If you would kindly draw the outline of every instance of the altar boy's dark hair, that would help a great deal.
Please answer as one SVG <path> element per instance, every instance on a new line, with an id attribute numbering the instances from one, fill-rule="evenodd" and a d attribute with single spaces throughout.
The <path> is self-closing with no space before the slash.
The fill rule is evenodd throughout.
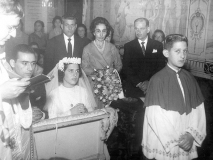
<path id="1" fill-rule="evenodd" d="M 165 44 L 164 48 L 167 50 L 169 50 L 174 46 L 172 45 L 176 42 L 186 42 L 186 43 L 188 47 L 188 40 L 186 36 L 179 34 L 171 34 L 167 36 L 166 36 L 165 40 Z"/>

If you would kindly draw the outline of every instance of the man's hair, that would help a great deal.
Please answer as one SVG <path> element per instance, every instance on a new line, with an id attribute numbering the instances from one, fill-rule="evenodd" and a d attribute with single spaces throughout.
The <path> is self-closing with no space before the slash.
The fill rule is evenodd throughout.
<path id="1" fill-rule="evenodd" d="M 29 54 L 34 54 L 35 55 L 36 54 L 34 50 L 29 46 L 25 44 L 22 44 L 15 46 L 12 51 L 11 59 L 15 60 L 15 62 L 18 58 L 18 53 L 21 52 Z"/>
<path id="2" fill-rule="evenodd" d="M 18 0 L 0 0 L 0 15 L 16 15 L 21 18 L 25 15 L 24 14 L 22 7 L 19 3 Z"/>
<path id="3" fill-rule="evenodd" d="M 75 22 L 75 24 L 77 24 L 77 20 L 75 16 L 70 14 L 64 14 L 66 15 L 62 16 L 62 22 L 64 25 L 64 21 L 67 20 L 74 20 Z"/>
<path id="4" fill-rule="evenodd" d="M 174 43 L 179 42 L 186 42 L 186 43 L 188 47 L 188 40 L 186 36 L 179 34 L 171 34 L 167 36 L 166 36 L 165 40 L 165 44 L 164 48 L 167 50 L 170 50 L 173 46 Z"/>
<path id="5" fill-rule="evenodd" d="M 145 22 L 147 27 L 149 27 L 149 20 L 145 18 L 139 18 L 135 20 L 134 23 L 135 24 L 137 22 Z"/>

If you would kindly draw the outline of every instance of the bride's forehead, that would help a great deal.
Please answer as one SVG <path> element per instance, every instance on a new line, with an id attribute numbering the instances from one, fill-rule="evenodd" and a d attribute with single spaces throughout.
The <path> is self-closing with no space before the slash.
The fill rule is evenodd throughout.
<path id="1" fill-rule="evenodd" d="M 67 67 L 67 69 L 79 69 L 79 65 L 77 64 L 69 64 Z"/>

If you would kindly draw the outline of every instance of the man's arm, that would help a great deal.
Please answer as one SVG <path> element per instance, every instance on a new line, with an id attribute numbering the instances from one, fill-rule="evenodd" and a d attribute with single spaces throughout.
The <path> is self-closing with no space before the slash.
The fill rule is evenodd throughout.
<path id="1" fill-rule="evenodd" d="M 20 80 L 15 79 L 11 79 L 7 81 L 1 85 L 0 86 L 0 94 L 2 99 L 10 99 L 18 97 L 20 94 L 24 92 L 27 87 L 30 83 L 27 78 L 24 78 Z"/>

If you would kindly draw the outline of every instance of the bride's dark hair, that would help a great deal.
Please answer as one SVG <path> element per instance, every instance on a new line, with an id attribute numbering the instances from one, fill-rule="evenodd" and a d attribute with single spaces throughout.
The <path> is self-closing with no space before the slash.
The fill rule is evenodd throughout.
<path id="1" fill-rule="evenodd" d="M 63 71 L 59 70 L 58 71 L 58 81 L 62 83 L 63 82 L 64 74 L 64 73 L 65 72 L 69 64 L 64 64 L 64 71 L 63 73 Z M 82 75 L 82 73 L 80 65 L 78 63 L 79 69 L 79 79 Z"/>

